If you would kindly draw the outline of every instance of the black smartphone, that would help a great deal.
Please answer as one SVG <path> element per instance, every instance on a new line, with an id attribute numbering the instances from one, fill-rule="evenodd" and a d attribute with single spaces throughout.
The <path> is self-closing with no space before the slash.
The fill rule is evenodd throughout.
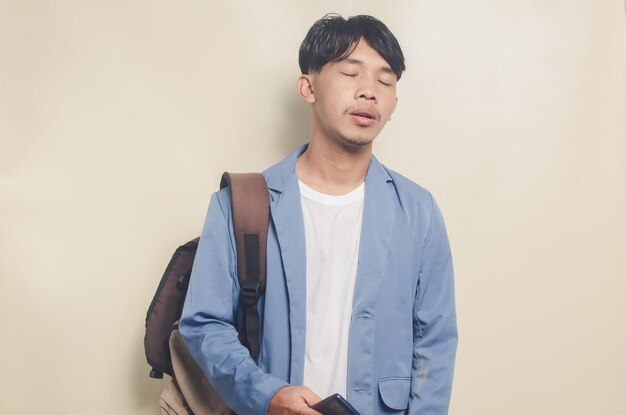
<path id="1" fill-rule="evenodd" d="M 343 398 L 340 394 L 335 394 L 328 397 L 323 400 L 312 406 L 312 410 L 313 409 L 325 415 L 360 415 L 358 411 L 351 406 L 347 400 Z"/>

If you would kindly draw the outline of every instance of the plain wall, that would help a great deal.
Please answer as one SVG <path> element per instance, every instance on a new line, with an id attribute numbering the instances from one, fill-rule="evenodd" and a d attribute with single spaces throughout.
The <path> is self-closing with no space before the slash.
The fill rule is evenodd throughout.
<path id="1" fill-rule="evenodd" d="M 399 107 L 374 147 L 382 162 L 433 191 L 445 215 L 455 261 L 460 339 L 451 415 L 626 414 L 626 49 L 624 43 L 624 2 L 620 0 L 462 1 L 162 1 L 0 1 L 0 408 L 1 414 L 155 414 L 163 382 L 150 379 L 142 351 L 145 313 L 173 248 L 199 234 L 211 191 L 216 191 L 221 171 L 260 171 L 309 138 L 309 108 L 296 97 L 297 49 L 309 26 L 327 12 L 374 15 L 386 22 L 402 43 L 409 68 L 398 85 Z"/>

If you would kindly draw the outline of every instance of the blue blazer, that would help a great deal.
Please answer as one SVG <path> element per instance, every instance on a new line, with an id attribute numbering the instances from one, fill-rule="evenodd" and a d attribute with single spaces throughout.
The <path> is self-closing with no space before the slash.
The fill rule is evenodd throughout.
<path id="1" fill-rule="evenodd" d="M 452 260 L 443 218 L 432 196 L 423 188 L 385 167 L 372 157 L 366 178 L 362 231 L 349 337 L 347 400 L 362 414 L 397 414 L 442 415 L 448 412 L 457 341 Z M 307 148 L 303 146 L 281 162 L 264 172 L 269 191 L 271 216 L 267 247 L 267 289 L 259 304 L 262 324 L 261 349 L 258 361 L 254 361 L 238 339 L 237 327 L 241 327 L 241 313 L 238 308 L 239 286 L 236 271 L 236 254 L 228 189 L 223 189 L 212 196 L 194 265 L 179 331 L 190 351 L 226 403 L 239 415 L 266 414 L 270 400 L 279 389 L 287 385 L 302 385 L 303 379 L 306 324 L 306 248 L 299 187 L 295 169 L 296 158 Z"/>

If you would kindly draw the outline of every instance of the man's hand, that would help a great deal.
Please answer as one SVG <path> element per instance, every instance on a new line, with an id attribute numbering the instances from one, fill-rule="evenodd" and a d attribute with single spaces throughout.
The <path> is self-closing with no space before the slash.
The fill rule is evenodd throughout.
<path id="1" fill-rule="evenodd" d="M 271 400 L 269 406 L 268 415 L 320 415 L 320 413 L 310 408 L 310 406 L 315 404 L 321 400 L 316 394 L 312 392 L 309 388 L 297 386 L 286 386 L 278 391 Z"/>

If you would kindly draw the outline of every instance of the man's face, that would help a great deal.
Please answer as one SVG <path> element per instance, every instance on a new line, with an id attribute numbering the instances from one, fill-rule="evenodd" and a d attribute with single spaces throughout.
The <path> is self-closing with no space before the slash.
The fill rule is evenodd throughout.
<path id="1" fill-rule="evenodd" d="M 362 39 L 348 56 L 342 61 L 326 63 L 319 72 L 308 76 L 312 93 L 305 99 L 313 104 L 313 136 L 329 140 L 341 145 L 350 147 L 370 145 L 392 115 L 397 102 L 396 88 L 397 78 L 386 61 Z"/>

